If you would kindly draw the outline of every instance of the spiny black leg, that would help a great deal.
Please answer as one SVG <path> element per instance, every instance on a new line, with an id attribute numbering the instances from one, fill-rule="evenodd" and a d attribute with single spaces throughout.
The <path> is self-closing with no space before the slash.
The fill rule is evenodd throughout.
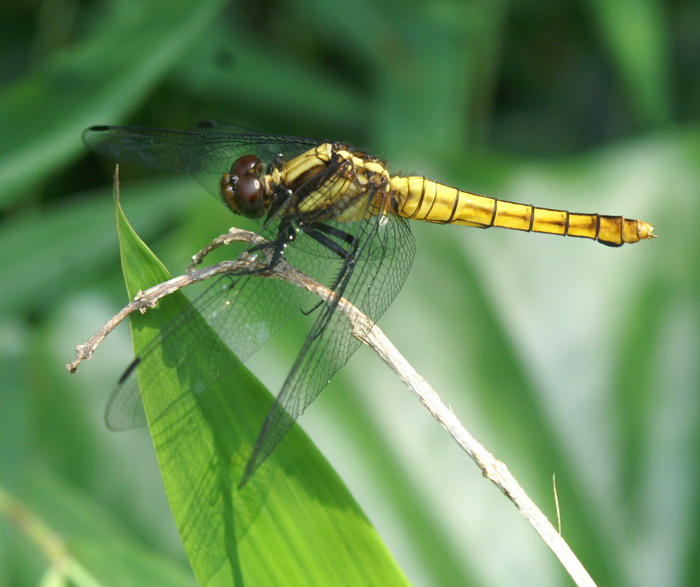
<path id="1" fill-rule="evenodd" d="M 306 228 L 305 233 L 306 234 L 339 256 L 343 261 L 343 265 L 340 270 L 338 275 L 330 287 L 334 292 L 338 286 L 343 280 L 348 271 L 355 261 L 358 245 L 357 239 L 350 234 L 328 225 L 319 223 L 312 223 L 313 230 Z M 324 232 L 346 242 L 352 246 L 351 250 L 346 250 L 338 243 L 327 237 Z"/>
<path id="2" fill-rule="evenodd" d="M 315 230 L 306 229 L 305 234 L 317 241 L 320 244 L 332 252 L 338 255 L 342 260 L 347 262 L 352 256 L 352 251 L 348 251 L 339 244 L 324 234 Z"/>
<path id="3" fill-rule="evenodd" d="M 355 237 L 348 233 L 329 225 L 321 223 L 311 223 L 304 227 L 304 232 L 323 246 L 340 257 L 343 263 L 337 276 L 329 288 L 331 291 L 336 292 L 340 284 L 349 276 L 351 267 L 354 263 L 359 243 Z M 329 235 L 350 245 L 351 250 L 347 250 L 326 235 Z M 309 315 L 323 303 L 320 301 L 308 311 L 302 311 L 305 315 Z M 338 292 L 338 298 L 342 295 L 343 286 Z"/>
<path id="4" fill-rule="evenodd" d="M 272 249 L 269 262 L 265 266 L 250 272 L 250 274 L 255 274 L 264 273 L 276 267 L 282 259 L 285 245 L 295 238 L 295 230 L 291 224 L 286 223 L 279 226 L 277 238 L 273 241 L 257 244 L 251 247 L 248 251 L 249 254 L 258 251 L 264 251 Z"/>
<path id="5" fill-rule="evenodd" d="M 327 234 L 347 243 L 352 247 L 353 251 L 356 251 L 358 244 L 357 238 L 353 235 L 330 225 L 318 222 L 309 223 L 310 228 Z"/>

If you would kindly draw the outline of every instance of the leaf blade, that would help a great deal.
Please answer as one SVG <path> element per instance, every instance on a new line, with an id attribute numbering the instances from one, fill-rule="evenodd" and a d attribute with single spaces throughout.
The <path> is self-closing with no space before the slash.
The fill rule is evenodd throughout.
<path id="1" fill-rule="evenodd" d="M 284 442 L 242 490 L 237 485 L 263 419 L 273 399 L 247 370 L 241 367 L 228 348 L 212 333 L 201 343 L 208 346 L 210 359 L 232 375 L 209 386 L 205 393 L 193 393 L 191 387 L 196 384 L 199 366 L 186 365 L 173 345 L 163 340 L 162 360 L 172 371 L 172 379 L 157 389 L 142 389 L 143 401 L 167 493 L 180 535 L 197 578 L 201 584 L 234 584 L 249 580 L 253 584 L 284 582 L 338 582 L 346 584 L 405 584 L 405 579 L 372 526 L 335 473 L 299 427 L 295 425 Z M 119 207 L 117 217 L 125 276 L 130 295 L 167 278 L 167 272 L 131 229 Z M 187 304 L 179 292 L 160 301 L 158 308 L 134 319 L 133 333 L 136 352 Z"/>

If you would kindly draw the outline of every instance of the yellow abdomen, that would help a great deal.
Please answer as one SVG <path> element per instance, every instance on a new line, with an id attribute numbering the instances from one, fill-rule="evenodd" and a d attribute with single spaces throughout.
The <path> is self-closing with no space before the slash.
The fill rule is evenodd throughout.
<path id="1" fill-rule="evenodd" d="M 518 230 L 590 238 L 610 246 L 620 246 L 625 243 L 634 243 L 641 240 L 654 237 L 653 226 L 645 222 L 616 216 L 605 216 L 597 214 L 584 214 L 536 207 L 492 198 L 456 189 L 422 177 L 406 177 L 392 176 L 391 181 L 391 191 L 398 205 L 398 214 L 405 218 L 437 223 L 454 224 L 487 228 L 492 226 Z"/>

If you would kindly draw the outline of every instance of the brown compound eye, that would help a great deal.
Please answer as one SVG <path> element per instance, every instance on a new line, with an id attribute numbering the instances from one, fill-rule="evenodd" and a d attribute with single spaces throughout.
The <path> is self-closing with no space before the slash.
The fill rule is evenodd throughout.
<path id="1" fill-rule="evenodd" d="M 240 157 L 235 160 L 231 168 L 231 174 L 239 177 L 245 174 L 250 173 L 258 176 L 261 172 L 263 167 L 263 163 L 259 158 L 252 154 L 248 154 Z"/>
<path id="2" fill-rule="evenodd" d="M 222 175 L 220 182 L 220 191 L 225 204 L 234 212 L 238 214 L 235 201 L 235 183 L 238 179 L 234 180 L 229 173 Z"/>
<path id="3" fill-rule="evenodd" d="M 264 165 L 262 161 L 254 155 L 250 154 L 237 158 L 231 167 L 230 173 L 223 175 L 221 179 L 221 194 L 226 205 L 235 213 L 250 218 L 260 218 L 266 211 L 265 195 L 263 185 L 259 177 Z"/>
<path id="4" fill-rule="evenodd" d="M 251 173 L 245 173 L 239 177 L 234 188 L 234 198 L 239 214 L 249 218 L 259 218 L 265 213 L 264 198 L 264 191 L 262 183 L 259 178 Z"/>

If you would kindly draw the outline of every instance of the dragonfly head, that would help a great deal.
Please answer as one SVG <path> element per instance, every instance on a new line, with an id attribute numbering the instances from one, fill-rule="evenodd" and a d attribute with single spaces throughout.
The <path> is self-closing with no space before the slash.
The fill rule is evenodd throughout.
<path id="1" fill-rule="evenodd" d="M 223 175 L 221 179 L 221 194 L 225 204 L 235 213 L 253 219 L 262 217 L 268 208 L 268 203 L 263 185 L 260 179 L 264 164 L 259 158 L 250 154 L 242 156 L 235 160 L 229 173 Z"/>

